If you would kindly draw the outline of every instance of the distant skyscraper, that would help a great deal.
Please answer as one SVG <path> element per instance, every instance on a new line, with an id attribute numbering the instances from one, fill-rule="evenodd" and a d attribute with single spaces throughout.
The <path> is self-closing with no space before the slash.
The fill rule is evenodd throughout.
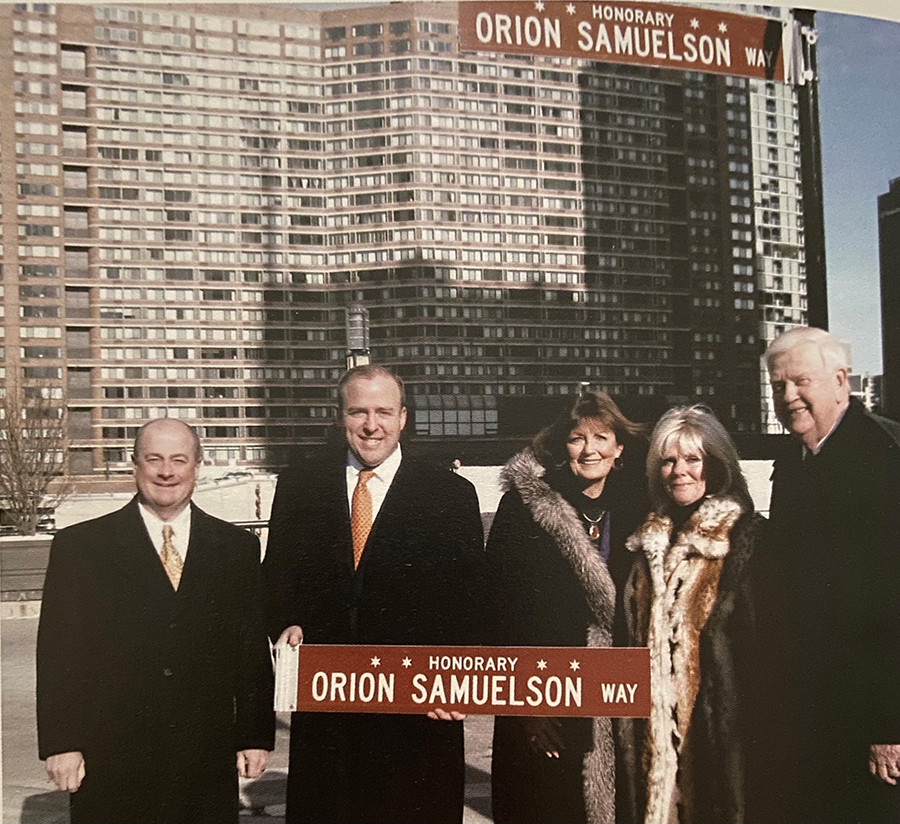
<path id="1" fill-rule="evenodd" d="M 883 366 L 882 413 L 891 418 L 900 420 L 900 176 L 890 182 L 889 191 L 878 197 L 881 310 Z"/>
<path id="2" fill-rule="evenodd" d="M 819 321 L 806 293 L 824 309 L 824 260 L 807 270 L 807 256 L 822 245 L 814 73 L 810 23 L 770 9 L 793 32 L 802 67 L 793 82 L 546 55 L 459 51 L 457 4 L 408 2 L 326 11 L 272 5 L 99 6 L 28 3 L 0 6 L 0 44 L 12 58 L 0 63 L 3 306 L 6 326 L 3 372 L 54 396 L 68 407 L 71 471 L 82 474 L 127 470 L 130 439 L 143 420 L 165 414 L 199 425 L 211 461 L 261 463 L 278 460 L 286 447 L 321 440 L 330 424 L 333 386 L 349 360 L 368 357 L 395 370 L 407 382 L 413 434 L 420 439 L 480 441 L 521 435 L 552 398 L 577 392 L 584 381 L 645 409 L 703 400 L 736 432 L 775 432 L 758 360 L 768 341 L 789 325 Z"/>

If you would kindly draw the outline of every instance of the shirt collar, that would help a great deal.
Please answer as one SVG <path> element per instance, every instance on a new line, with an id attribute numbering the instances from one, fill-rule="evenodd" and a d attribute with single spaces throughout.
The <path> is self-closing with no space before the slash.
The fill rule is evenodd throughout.
<path id="1" fill-rule="evenodd" d="M 143 520 L 149 531 L 161 533 L 162 527 L 168 524 L 171 526 L 175 534 L 188 535 L 191 523 L 191 507 L 190 503 L 174 518 L 168 521 L 164 521 L 154 512 L 139 501 L 138 504 L 139 510 Z"/>
<path id="2" fill-rule="evenodd" d="M 379 466 L 372 468 L 364 466 L 353 453 L 352 451 L 348 450 L 347 455 L 347 464 L 348 470 L 352 470 L 354 475 L 358 474 L 362 469 L 370 468 L 374 472 L 374 476 L 389 486 L 392 482 L 395 475 L 399 467 L 402 457 L 402 452 L 399 442 L 395 449 Z"/>
<path id="3" fill-rule="evenodd" d="M 846 413 L 849 408 L 849 402 L 841 412 L 839 416 L 829 431 L 817 444 L 814 449 L 811 449 L 804 444 L 803 447 L 803 454 L 804 458 L 809 454 L 814 456 L 819 454 L 824 445 L 834 432 L 841 422 Z"/>

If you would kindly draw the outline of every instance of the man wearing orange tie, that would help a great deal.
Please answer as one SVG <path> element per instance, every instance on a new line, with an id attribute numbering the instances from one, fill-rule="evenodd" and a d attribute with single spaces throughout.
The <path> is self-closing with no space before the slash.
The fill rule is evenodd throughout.
<path id="1" fill-rule="evenodd" d="M 402 381 L 382 366 L 360 366 L 349 371 L 338 384 L 340 445 L 312 462 L 294 464 L 280 476 L 273 505 L 264 574 L 270 597 L 270 636 L 282 643 L 433 645 L 464 645 L 478 642 L 483 533 L 475 488 L 463 478 L 408 457 L 399 440 L 408 418 Z M 464 776 L 463 731 L 457 715 L 446 724 L 433 721 L 451 717 L 440 710 L 430 718 L 402 715 L 294 713 L 292 723 L 286 823 L 291 824 L 459 823 L 462 817 Z"/>
<path id="2" fill-rule="evenodd" d="M 254 778 L 264 770 L 274 742 L 273 677 L 263 615 L 258 540 L 251 533 L 209 516 L 190 502 L 203 455 L 196 431 L 179 420 L 157 419 L 139 429 L 133 459 L 137 496 L 120 511 L 64 529 L 53 540 L 43 594 L 37 653 L 37 716 L 40 755 L 56 788 L 69 792 L 72 824 L 127 822 L 150 824 L 238 824 L 238 775 Z"/>

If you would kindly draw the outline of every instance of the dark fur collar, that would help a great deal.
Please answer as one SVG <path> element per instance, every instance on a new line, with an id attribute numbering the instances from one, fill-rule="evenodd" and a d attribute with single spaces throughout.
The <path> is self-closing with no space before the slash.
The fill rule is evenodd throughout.
<path id="1" fill-rule="evenodd" d="M 615 587 L 606 566 L 585 533 L 575 509 L 565 499 L 561 493 L 553 489 L 544 479 L 545 467 L 538 462 L 531 449 L 527 448 L 512 458 L 501 472 L 500 483 L 504 491 L 516 489 L 537 524 L 552 537 L 560 552 L 567 560 L 581 582 L 596 619 L 596 629 L 606 635 L 611 631 L 615 605 Z M 611 640 L 598 638 L 599 643 L 589 645 L 608 646 Z"/>

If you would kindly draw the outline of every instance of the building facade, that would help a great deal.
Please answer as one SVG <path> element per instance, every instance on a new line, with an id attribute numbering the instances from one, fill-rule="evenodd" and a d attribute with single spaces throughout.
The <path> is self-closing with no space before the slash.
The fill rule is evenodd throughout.
<path id="1" fill-rule="evenodd" d="M 900 177 L 891 180 L 888 191 L 878 197 L 878 221 L 883 369 L 882 390 L 882 413 L 895 420 L 900 419 Z"/>
<path id="2" fill-rule="evenodd" d="M 353 349 L 396 371 L 407 382 L 414 437 L 468 449 L 530 435 L 560 400 L 590 383 L 646 419 L 672 403 L 707 402 L 736 434 L 775 431 L 758 359 L 768 341 L 789 325 L 808 322 L 807 284 L 824 285 L 824 265 L 807 272 L 809 202 L 822 202 L 805 141 L 804 94 L 815 87 L 745 77 L 552 57 L 460 52 L 456 4 L 411 2 L 322 12 L 282 6 L 89 6 L 30 3 L 0 6 L 0 45 L 13 58 L 0 64 L 0 156 L 5 378 L 57 399 L 68 411 L 70 472 L 80 475 L 125 472 L 134 431 L 146 419 L 168 414 L 198 425 L 212 462 L 276 465 L 290 446 L 322 441 L 332 420 L 333 389 Z"/>

